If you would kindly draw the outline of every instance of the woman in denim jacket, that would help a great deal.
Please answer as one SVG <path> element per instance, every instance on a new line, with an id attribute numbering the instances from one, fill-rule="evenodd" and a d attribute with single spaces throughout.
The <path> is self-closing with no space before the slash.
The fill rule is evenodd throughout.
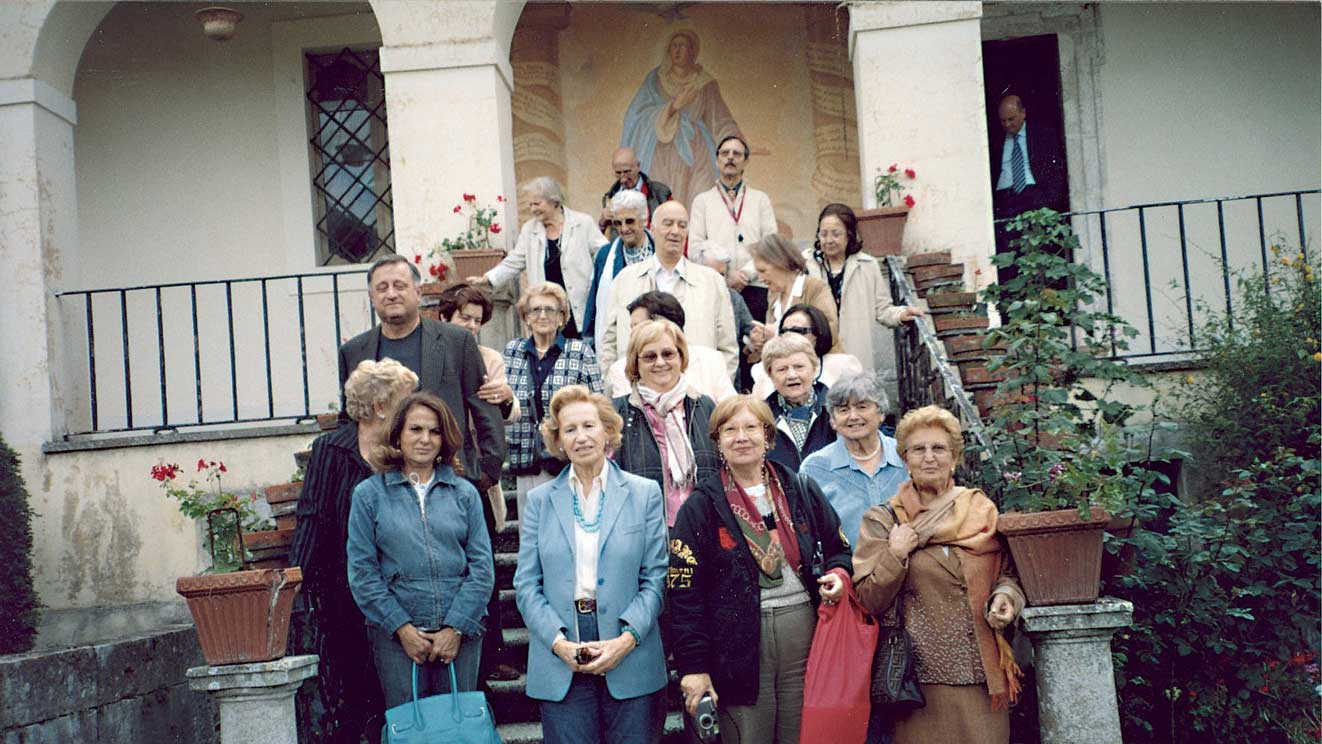
<path id="1" fill-rule="evenodd" d="M 453 663 L 461 692 L 475 690 L 486 606 L 494 581 L 493 559 L 479 494 L 464 477 L 457 456 L 464 448 L 459 426 L 448 407 L 432 394 L 419 392 L 404 399 L 398 408 L 387 441 L 374 458 L 379 472 L 355 487 L 348 528 L 348 579 L 353 596 L 369 625 L 369 634 L 387 709 L 412 698 L 410 664 L 419 664 L 419 697 L 450 691 L 446 664 Z"/>

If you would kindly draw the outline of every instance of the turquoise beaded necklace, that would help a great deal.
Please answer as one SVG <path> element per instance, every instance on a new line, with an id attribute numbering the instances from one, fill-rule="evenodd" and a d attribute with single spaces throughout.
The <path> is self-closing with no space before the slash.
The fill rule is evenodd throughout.
<path id="1" fill-rule="evenodd" d="M 578 493 L 576 489 L 571 489 L 573 492 L 573 512 L 575 520 L 579 527 L 585 532 L 590 534 L 598 532 L 600 528 L 606 494 L 604 490 L 600 494 L 595 516 L 591 522 L 587 522 L 581 510 Z"/>

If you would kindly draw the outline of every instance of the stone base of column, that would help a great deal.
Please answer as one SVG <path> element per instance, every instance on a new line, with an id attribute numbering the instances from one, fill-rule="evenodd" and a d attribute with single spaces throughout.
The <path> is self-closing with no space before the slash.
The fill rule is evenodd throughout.
<path id="1" fill-rule="evenodd" d="M 219 704 L 222 744 L 297 744 L 294 695 L 303 680 L 316 675 L 319 657 L 315 655 L 298 655 L 267 662 L 218 666 L 202 666 L 190 668 L 187 672 L 190 689 L 211 693 Z"/>
<path id="2" fill-rule="evenodd" d="M 1112 598 L 1103 598 L 1093 604 L 1038 607 L 1027 607 L 1022 614 L 1023 626 L 1034 646 L 1041 740 L 1043 744 L 1121 744 L 1122 740 L 1111 652 L 1111 637 L 1116 630 L 1132 624 L 1133 607 L 1130 602 Z"/>

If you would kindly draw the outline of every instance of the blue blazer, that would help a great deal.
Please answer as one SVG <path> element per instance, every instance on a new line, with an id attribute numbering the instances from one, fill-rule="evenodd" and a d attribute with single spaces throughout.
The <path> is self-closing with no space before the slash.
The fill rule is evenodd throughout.
<path id="1" fill-rule="evenodd" d="M 667 534 L 661 489 L 654 481 L 629 474 L 608 459 L 598 562 L 597 623 L 602 640 L 617 638 L 624 622 L 640 634 L 642 642 L 605 676 L 610 694 L 617 699 L 627 699 L 654 692 L 665 686 L 667 678 L 659 628 L 664 578 L 668 569 Z M 576 565 L 572 497 L 568 465 L 557 478 L 530 491 L 521 518 L 520 548 L 514 582 L 517 606 L 530 632 L 527 693 L 533 699 L 560 701 L 566 696 L 574 674 L 550 649 L 561 630 L 571 642 L 576 638 L 576 613 L 573 603 Z"/>

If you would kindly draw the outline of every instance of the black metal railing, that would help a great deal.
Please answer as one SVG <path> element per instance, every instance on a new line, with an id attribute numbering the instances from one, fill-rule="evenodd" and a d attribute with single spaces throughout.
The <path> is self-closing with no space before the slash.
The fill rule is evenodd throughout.
<path id="1" fill-rule="evenodd" d="M 1140 333 L 1125 349 L 1112 344 L 1111 357 L 1140 361 L 1159 361 L 1186 356 L 1198 351 L 1197 334 L 1200 307 L 1217 308 L 1232 314 L 1236 301 L 1235 274 L 1251 268 L 1261 269 L 1265 279 L 1273 271 L 1270 247 L 1277 244 L 1293 252 L 1310 253 L 1309 237 L 1316 233 L 1322 206 L 1317 189 L 1148 203 L 1068 213 L 1083 252 L 1074 260 L 1090 262 L 1107 280 L 1106 309 L 1124 319 Z M 998 220 L 998 231 L 1006 220 Z"/>
<path id="2" fill-rule="evenodd" d="M 926 320 L 902 323 L 895 328 L 896 364 L 899 394 L 899 412 L 904 412 L 930 404 L 940 405 L 958 416 L 966 436 L 984 451 L 991 452 L 986 431 L 978 410 L 964 389 L 958 371 L 947 358 L 945 347 Z M 894 302 L 899 305 L 921 306 L 917 293 L 905 270 L 903 258 L 888 255 L 884 260 Z M 968 475 L 978 472 L 980 465 L 973 450 L 966 449 L 965 466 Z"/>
<path id="3" fill-rule="evenodd" d="M 71 355 L 80 344 L 86 349 L 86 373 L 74 372 L 66 382 L 72 391 L 66 436 L 100 433 L 175 430 L 185 427 L 311 419 L 339 398 L 337 347 L 345 339 L 375 325 L 362 267 L 335 271 L 57 292 Z"/>

